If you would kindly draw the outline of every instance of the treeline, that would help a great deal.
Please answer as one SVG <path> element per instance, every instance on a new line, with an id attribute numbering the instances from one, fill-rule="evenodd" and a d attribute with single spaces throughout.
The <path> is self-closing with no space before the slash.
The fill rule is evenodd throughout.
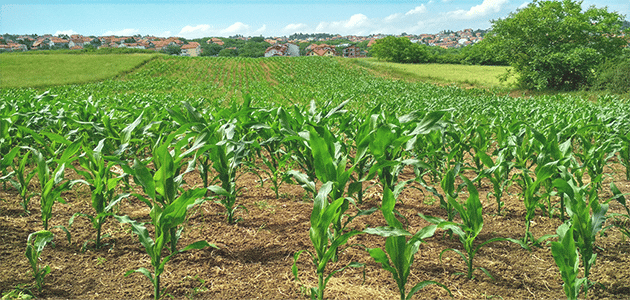
<path id="1" fill-rule="evenodd" d="M 376 42 L 370 51 L 373 56 L 388 61 L 402 63 L 445 63 L 487 65 L 508 65 L 512 67 L 510 72 L 504 77 L 516 76 L 518 88 L 530 90 L 603 90 L 616 93 L 630 93 L 630 30 L 628 21 L 616 12 L 608 12 L 606 8 L 591 7 L 582 11 L 581 2 L 566 0 L 562 1 L 536 1 L 502 19 L 493 21 L 493 26 L 483 40 L 473 45 L 457 49 L 442 49 L 413 43 L 405 37 L 387 37 Z"/>
<path id="2" fill-rule="evenodd" d="M 201 56 L 210 56 L 233 57 L 260 57 L 264 56 L 265 51 L 271 44 L 265 41 L 263 37 L 252 37 L 246 40 L 234 38 L 221 38 L 222 44 L 214 43 L 206 43 L 210 38 L 193 39 L 188 41 L 198 42 L 201 46 L 202 50 Z"/>
<path id="3" fill-rule="evenodd" d="M 459 48 L 444 48 L 437 46 L 431 46 L 423 44 L 413 43 L 406 37 L 399 37 L 389 36 L 379 40 L 371 47 L 370 52 L 371 56 L 391 62 L 406 63 L 429 63 L 452 64 L 485 65 L 509 65 L 509 62 L 504 58 L 492 52 L 483 41 L 475 44 Z"/>

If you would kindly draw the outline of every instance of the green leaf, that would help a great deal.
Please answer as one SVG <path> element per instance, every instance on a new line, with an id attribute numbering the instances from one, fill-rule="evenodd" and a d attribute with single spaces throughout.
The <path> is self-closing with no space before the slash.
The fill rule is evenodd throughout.
<path id="1" fill-rule="evenodd" d="M 412 288 L 407 295 L 406 300 L 411 300 L 414 294 L 423 288 L 427 286 L 432 284 L 440 286 L 448 292 L 449 296 L 453 297 L 453 296 L 450 290 L 444 285 L 435 281 L 431 281 L 427 280 L 428 281 L 423 281 L 417 284 L 413 287 Z"/>
<path id="2" fill-rule="evenodd" d="M 152 284 L 156 284 L 154 282 L 153 275 L 150 271 L 145 268 L 142 267 L 135 270 L 131 270 L 126 272 L 124 275 L 126 277 L 133 273 L 140 273 L 144 275 L 148 278 L 149 278 Z"/>
<path id="3" fill-rule="evenodd" d="M 399 236 L 411 236 L 411 233 L 401 228 L 391 227 L 378 227 L 374 228 L 368 228 L 362 231 L 365 233 L 382 236 L 382 237 Z"/>

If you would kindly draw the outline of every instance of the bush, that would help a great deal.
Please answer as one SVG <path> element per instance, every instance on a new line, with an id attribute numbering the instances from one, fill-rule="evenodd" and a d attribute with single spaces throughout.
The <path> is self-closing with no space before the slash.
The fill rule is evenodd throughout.
<path id="1" fill-rule="evenodd" d="M 626 51 L 624 55 L 621 55 L 613 59 L 610 59 L 598 66 L 595 71 L 595 78 L 592 85 L 592 90 L 604 90 L 613 93 L 617 93 L 621 94 L 630 92 L 630 51 Z"/>

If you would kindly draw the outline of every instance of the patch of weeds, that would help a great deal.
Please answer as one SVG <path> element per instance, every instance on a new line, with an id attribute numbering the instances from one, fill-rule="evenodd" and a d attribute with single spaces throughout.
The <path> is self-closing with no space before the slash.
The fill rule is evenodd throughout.
<path id="1" fill-rule="evenodd" d="M 431 206 L 435 203 L 437 199 L 431 195 L 428 196 L 423 199 L 423 204 L 430 206 Z"/>
<path id="2" fill-rule="evenodd" d="M 266 200 L 256 201 L 255 203 L 259 210 L 263 211 L 271 209 L 271 213 L 275 213 L 275 207 L 274 205 L 270 205 Z"/>
<path id="3" fill-rule="evenodd" d="M 106 262 L 108 262 L 106 261 L 108 260 L 103 257 L 97 257 L 97 262 L 96 264 L 97 266 L 105 263 Z"/>
<path id="4" fill-rule="evenodd" d="M 2 297 L 1 300 L 24 300 L 33 299 L 35 298 L 33 294 L 27 286 L 26 288 L 26 284 L 21 284 L 16 287 L 12 289 L 2 293 Z"/>
<path id="5" fill-rule="evenodd" d="M 200 278 L 196 275 L 194 277 L 190 276 L 186 276 L 180 283 L 182 283 L 185 281 L 191 281 L 195 282 L 195 281 L 199 283 L 199 286 L 195 287 L 192 287 L 190 291 L 186 294 L 186 298 L 191 300 L 195 298 L 200 292 L 204 292 L 208 290 L 209 289 L 205 286 L 206 282 L 206 281 Z"/>

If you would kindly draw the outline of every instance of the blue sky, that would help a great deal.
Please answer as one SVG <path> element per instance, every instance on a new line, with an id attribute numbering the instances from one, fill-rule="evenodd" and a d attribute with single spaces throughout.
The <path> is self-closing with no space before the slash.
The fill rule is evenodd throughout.
<path id="1" fill-rule="evenodd" d="M 413 34 L 436 33 L 442 30 L 458 30 L 467 28 L 486 29 L 491 26 L 491 20 L 503 18 L 532 1 L 528 0 L 351 0 L 342 1 L 292 0 L 269 1 L 255 0 L 236 0 L 232 1 L 218 0 L 145 0 L 105 1 L 89 0 L 85 1 L 39 0 L 0 0 L 0 33 L 23 34 L 40 34 L 131 35 L 179 36 L 189 38 L 220 36 L 224 37 L 240 34 L 246 36 L 287 36 L 296 32 L 311 33 L 337 33 L 343 35 L 368 35 L 373 33 L 398 34 L 405 32 Z M 607 6 L 609 11 L 616 11 L 630 19 L 630 0 L 583 0 L 583 10 L 593 5 L 599 8 Z"/>

